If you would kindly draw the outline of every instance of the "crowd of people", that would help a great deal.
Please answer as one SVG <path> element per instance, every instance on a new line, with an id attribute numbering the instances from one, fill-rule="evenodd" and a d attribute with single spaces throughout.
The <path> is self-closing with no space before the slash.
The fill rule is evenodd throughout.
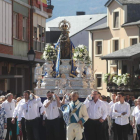
<path id="1" fill-rule="evenodd" d="M 80 102 L 79 95 L 77 91 L 73 91 L 69 94 L 65 94 L 61 100 L 53 91 L 48 91 L 46 94 L 47 99 L 42 103 L 41 98 L 32 93 L 32 92 L 28 90 L 23 92 L 23 97 L 19 97 L 13 100 L 13 94 L 9 93 L 5 96 L 1 96 L 0 101 L 0 140 L 63 140 L 109 140 L 109 136 L 113 134 L 113 140 L 128 140 L 128 134 L 133 134 L 133 139 L 138 140 L 140 137 L 140 96 L 136 100 L 134 96 L 124 95 L 124 93 L 112 93 L 112 102 L 110 98 L 103 95 L 99 92 L 95 90 L 92 91 L 91 95 L 88 95 L 84 102 Z"/>

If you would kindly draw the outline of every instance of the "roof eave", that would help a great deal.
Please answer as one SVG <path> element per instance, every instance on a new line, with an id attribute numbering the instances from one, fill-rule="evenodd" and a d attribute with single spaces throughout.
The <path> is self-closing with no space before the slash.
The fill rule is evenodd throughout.
<path id="1" fill-rule="evenodd" d="M 113 0 L 109 0 L 105 5 L 107 7 L 111 4 Z M 118 4 L 122 6 L 124 4 L 121 3 L 117 0 L 115 0 Z"/>
<path id="2" fill-rule="evenodd" d="M 140 23 L 138 24 L 126 25 L 124 24 L 120 27 L 125 27 L 132 26 L 136 26 L 140 25 Z"/>
<path id="3" fill-rule="evenodd" d="M 97 29 L 93 29 L 89 30 L 91 29 L 85 31 L 95 31 L 100 30 L 109 29 L 109 27 L 104 27 L 106 28 Z"/>
<path id="4" fill-rule="evenodd" d="M 132 58 L 130 57 L 100 57 L 102 61 L 103 60 L 124 60 Z"/>

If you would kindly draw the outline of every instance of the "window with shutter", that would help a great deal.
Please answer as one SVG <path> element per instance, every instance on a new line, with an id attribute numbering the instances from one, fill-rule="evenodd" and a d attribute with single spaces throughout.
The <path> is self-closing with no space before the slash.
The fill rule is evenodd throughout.
<path id="1" fill-rule="evenodd" d="M 25 40 L 26 42 L 27 38 L 27 18 L 25 17 L 23 17 L 23 40 Z"/>
<path id="2" fill-rule="evenodd" d="M 13 36 L 14 38 L 18 38 L 18 14 L 17 13 L 13 13 Z"/>
<path id="3" fill-rule="evenodd" d="M 15 39 L 16 35 L 16 17 L 14 12 L 13 14 L 13 36 Z"/>

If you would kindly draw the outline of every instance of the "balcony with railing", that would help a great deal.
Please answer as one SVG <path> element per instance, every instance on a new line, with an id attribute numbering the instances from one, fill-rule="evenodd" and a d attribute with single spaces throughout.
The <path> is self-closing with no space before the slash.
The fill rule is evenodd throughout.
<path id="1" fill-rule="evenodd" d="M 47 5 L 48 5 L 47 7 L 48 9 L 52 9 L 53 11 L 54 6 L 52 4 L 51 0 L 47 0 Z"/>
<path id="2" fill-rule="evenodd" d="M 121 92 L 119 91 L 128 92 L 140 92 L 140 55 L 140 43 L 139 43 L 123 49 L 119 50 L 107 55 L 101 57 L 102 60 L 106 60 L 107 64 L 106 66 L 107 70 L 107 74 L 105 74 L 104 81 L 107 85 L 107 91 L 110 92 Z"/>
<path id="3" fill-rule="evenodd" d="M 52 4 L 51 0 L 47 0 L 47 10 L 46 8 L 47 12 L 49 18 L 52 17 L 52 12 L 54 8 L 54 6 Z"/>

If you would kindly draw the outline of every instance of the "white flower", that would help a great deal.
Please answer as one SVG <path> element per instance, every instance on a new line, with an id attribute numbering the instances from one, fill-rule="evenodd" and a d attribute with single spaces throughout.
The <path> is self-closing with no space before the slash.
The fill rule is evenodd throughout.
<path id="1" fill-rule="evenodd" d="M 84 53 L 87 54 L 88 54 L 88 52 L 85 48 Z"/>
<path id="2" fill-rule="evenodd" d="M 79 57 L 82 57 L 84 55 L 81 53 L 79 53 Z"/>
<path id="3" fill-rule="evenodd" d="M 49 49 L 47 48 L 49 47 L 45 47 L 45 50 Z"/>
<path id="4" fill-rule="evenodd" d="M 50 46 L 50 48 L 54 49 L 54 46 Z"/>
<path id="5" fill-rule="evenodd" d="M 83 49 L 84 47 L 84 45 L 80 45 L 77 47 Z"/>
<path id="6" fill-rule="evenodd" d="M 77 57 L 78 54 L 76 53 L 74 53 L 74 57 Z"/>

